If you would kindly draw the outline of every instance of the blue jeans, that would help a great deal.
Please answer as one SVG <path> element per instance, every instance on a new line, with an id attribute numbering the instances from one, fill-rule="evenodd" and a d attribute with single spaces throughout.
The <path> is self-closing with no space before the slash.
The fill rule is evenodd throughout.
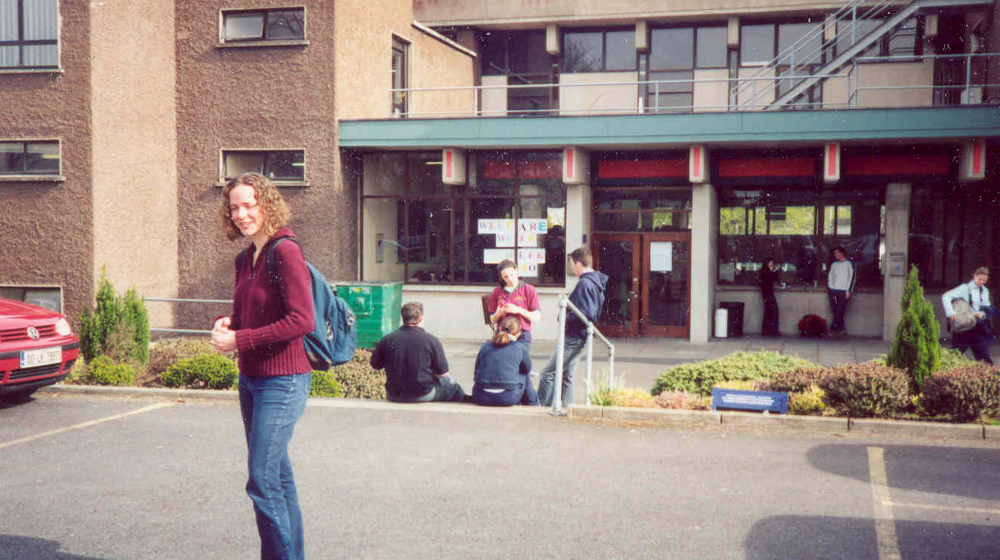
<path id="1" fill-rule="evenodd" d="M 830 326 L 830 331 L 834 333 L 846 332 L 845 319 L 845 314 L 849 301 L 846 295 L 846 290 L 839 290 L 829 289 L 828 294 L 830 305 L 833 315 L 833 320 Z"/>
<path id="2" fill-rule="evenodd" d="M 528 375 L 522 375 L 523 382 L 505 389 L 501 392 L 493 392 L 481 384 L 474 384 L 472 394 L 475 403 L 482 406 L 496 406 L 501 407 L 517 405 L 537 406 L 539 402 L 538 395 Z"/>
<path id="3" fill-rule="evenodd" d="M 254 377 L 240 376 L 238 387 L 241 409 L 248 449 L 249 478 L 245 489 L 253 502 L 258 530 L 261 541 L 261 560 L 300 560 L 304 559 L 304 538 L 302 518 L 288 450 L 296 422 L 304 412 L 311 385 L 311 373 L 268 377 Z"/>
<path id="4" fill-rule="evenodd" d="M 407 403 L 436 402 L 463 402 L 466 394 L 460 385 L 453 379 L 451 375 L 437 378 L 436 384 L 425 395 L 416 397 L 404 397 L 396 395 L 387 394 L 387 400 L 392 402 Z"/>
<path id="5" fill-rule="evenodd" d="M 565 338 L 564 345 L 564 357 L 562 387 L 562 404 L 564 408 L 573 402 L 573 378 L 576 367 L 586 346 L 586 339 Z M 538 398 L 542 406 L 551 406 L 554 396 L 555 373 L 557 366 L 557 351 L 551 357 L 547 364 L 540 374 L 538 390 Z"/>

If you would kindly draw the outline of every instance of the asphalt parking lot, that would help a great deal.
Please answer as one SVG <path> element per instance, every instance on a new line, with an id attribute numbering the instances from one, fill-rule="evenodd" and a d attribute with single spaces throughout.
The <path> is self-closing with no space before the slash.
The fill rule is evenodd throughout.
<path id="1" fill-rule="evenodd" d="M 1000 450 L 995 442 L 917 438 L 880 438 L 703 426 L 651 426 L 554 417 L 538 409 L 491 410 L 469 405 L 396 405 L 384 402 L 314 399 L 300 422 L 291 449 L 305 519 L 308 558 L 1000 558 Z M 94 396 L 41 392 L 30 403 L 0 406 L 0 559 L 231 559 L 256 557 L 257 539 L 249 499 L 244 495 L 245 451 L 236 401 Z"/>

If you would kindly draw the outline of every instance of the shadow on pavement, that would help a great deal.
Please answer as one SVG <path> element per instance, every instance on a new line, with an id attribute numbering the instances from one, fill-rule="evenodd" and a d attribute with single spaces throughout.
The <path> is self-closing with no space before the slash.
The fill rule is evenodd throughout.
<path id="1" fill-rule="evenodd" d="M 76 555 L 60 551 L 61 545 L 58 541 L 14 535 L 0 534 L 0 558 L 8 559 L 41 560 L 106 560 L 95 557 Z"/>
<path id="2" fill-rule="evenodd" d="M 798 558 L 820 559 L 879 559 L 874 521 L 869 518 L 810 516 L 777 516 L 764 519 L 753 526 L 746 541 L 746 558 L 750 560 Z M 904 521 L 895 521 L 895 528 L 900 556 L 908 560 L 929 559 L 1000 559 L 1000 551 L 996 544 L 1000 538 L 1000 527 L 984 525 Z"/>
<path id="3" fill-rule="evenodd" d="M 1000 450 L 976 448 L 880 445 L 884 450 L 885 466 L 889 487 L 935 494 L 958 496 L 984 500 L 1000 500 Z M 867 445 L 839 445 L 831 444 L 814 447 L 808 453 L 808 459 L 811 465 L 823 471 L 864 482 L 869 482 Z"/>

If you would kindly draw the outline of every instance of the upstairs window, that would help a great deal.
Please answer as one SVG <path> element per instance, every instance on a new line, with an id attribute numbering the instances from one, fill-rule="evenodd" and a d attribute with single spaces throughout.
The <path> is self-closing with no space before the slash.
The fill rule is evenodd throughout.
<path id="1" fill-rule="evenodd" d="M 59 62 L 59 49 L 58 45 L 59 23 L 58 0 L 0 0 L 0 69 L 33 69 L 56 68 Z"/>
<path id="2" fill-rule="evenodd" d="M 223 42 L 228 43 L 254 41 L 300 41 L 305 40 L 305 8 L 288 8 L 257 10 L 224 11 L 222 15 L 223 31 Z"/>
<path id="3" fill-rule="evenodd" d="M 635 47 L 635 30 L 616 30 L 614 31 L 596 31 L 564 32 L 563 37 L 563 51 L 562 68 L 564 72 L 634 71 L 637 67 L 637 59 Z"/>
<path id="4" fill-rule="evenodd" d="M 253 172 L 262 174 L 273 181 L 282 182 L 295 182 L 300 183 L 305 181 L 305 155 L 304 150 L 228 150 L 223 152 L 223 179 L 228 180 L 239 176 L 244 173 Z"/>
<path id="5" fill-rule="evenodd" d="M 922 16 L 916 16 L 906 20 L 872 42 L 860 53 L 860 57 L 906 57 L 919 56 L 923 55 L 924 20 Z M 877 28 L 883 24 L 883 19 L 858 19 L 853 24 L 849 21 L 838 23 L 838 38 L 836 44 L 838 55 L 855 44 L 862 41 Z"/>
<path id="6" fill-rule="evenodd" d="M 7 175 L 60 175 L 60 146 L 58 141 L 18 141 L 0 140 L 0 176 Z"/>

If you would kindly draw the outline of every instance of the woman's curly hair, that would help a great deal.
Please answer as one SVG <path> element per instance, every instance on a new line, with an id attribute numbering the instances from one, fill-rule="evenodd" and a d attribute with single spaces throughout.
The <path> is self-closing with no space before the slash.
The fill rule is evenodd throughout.
<path id="1" fill-rule="evenodd" d="M 262 232 L 269 236 L 273 235 L 277 230 L 287 225 L 291 218 L 291 212 L 277 188 L 268 178 L 258 173 L 244 173 L 238 177 L 230 180 L 222 190 L 222 200 L 219 214 L 223 231 L 229 240 L 235 240 L 243 237 L 242 233 L 233 221 L 230 206 L 230 192 L 239 185 L 245 185 L 254 189 L 255 198 L 263 215 L 263 221 Z"/>

